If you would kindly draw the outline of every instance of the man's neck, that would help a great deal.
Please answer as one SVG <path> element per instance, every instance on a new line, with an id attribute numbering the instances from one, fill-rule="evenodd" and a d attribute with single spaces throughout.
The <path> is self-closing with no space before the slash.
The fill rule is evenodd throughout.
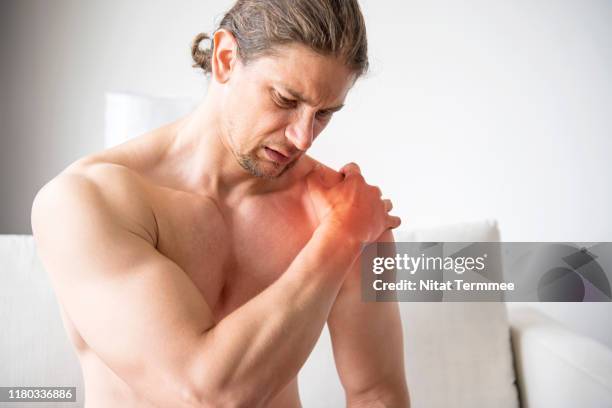
<path id="1" fill-rule="evenodd" d="M 191 190 L 214 195 L 219 198 L 235 201 L 248 196 L 263 194 L 286 189 L 298 178 L 303 168 L 299 163 L 280 177 L 276 178 L 262 178 L 254 176 L 240 166 L 230 147 L 226 144 L 227 139 L 223 133 L 224 130 L 219 119 L 220 113 L 209 98 L 205 98 L 192 113 L 177 122 L 171 135 L 171 139 L 164 152 L 164 160 L 174 168 L 174 172 Z"/>

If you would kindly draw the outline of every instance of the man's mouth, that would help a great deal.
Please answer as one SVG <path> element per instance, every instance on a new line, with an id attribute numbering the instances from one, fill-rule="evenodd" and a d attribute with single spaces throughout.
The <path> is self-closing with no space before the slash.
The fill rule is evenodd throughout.
<path id="1" fill-rule="evenodd" d="M 269 159 L 280 164 L 284 164 L 288 162 L 290 159 L 290 157 L 278 151 L 273 149 L 266 146 L 264 146 L 264 150 Z"/>

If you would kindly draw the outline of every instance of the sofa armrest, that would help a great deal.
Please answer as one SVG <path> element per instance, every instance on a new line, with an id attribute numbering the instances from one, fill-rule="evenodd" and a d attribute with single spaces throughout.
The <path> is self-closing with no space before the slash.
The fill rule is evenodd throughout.
<path id="1" fill-rule="evenodd" d="M 509 315 L 515 363 L 523 408 L 544 408 L 548 407 L 563 408 L 577 407 L 586 408 L 595 408 L 612 407 L 612 350 L 594 340 L 571 331 L 560 324 L 531 308 L 525 307 L 509 308 Z"/>

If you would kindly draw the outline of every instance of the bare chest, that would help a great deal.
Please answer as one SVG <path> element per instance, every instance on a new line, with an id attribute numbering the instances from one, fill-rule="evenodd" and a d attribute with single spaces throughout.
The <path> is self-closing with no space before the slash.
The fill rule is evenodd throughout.
<path id="1" fill-rule="evenodd" d="M 298 195 L 280 195 L 247 199 L 232 208 L 221 208 L 211 200 L 199 201 L 190 201 L 183 197 L 170 197 L 157 208 L 157 220 L 159 229 L 158 250 L 182 268 L 202 294 L 212 310 L 216 322 L 267 288 L 286 270 L 309 239 L 313 230 L 313 219 L 307 207 Z"/>

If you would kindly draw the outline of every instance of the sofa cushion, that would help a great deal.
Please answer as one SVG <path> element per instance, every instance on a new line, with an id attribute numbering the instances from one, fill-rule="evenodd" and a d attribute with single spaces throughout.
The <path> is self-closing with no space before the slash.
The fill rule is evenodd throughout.
<path id="1" fill-rule="evenodd" d="M 196 105 L 197 100 L 186 98 L 173 98 L 153 97 L 130 93 L 120 92 L 110 92 L 105 95 L 105 116 L 104 145 L 107 149 L 175 120 L 191 111 Z"/>
<path id="2" fill-rule="evenodd" d="M 0 272 L 2 280 L 0 287 L 0 321 L 2 325 L 0 332 L 0 386 L 23 386 L 76 387 L 76 402 L 53 403 L 52 407 L 82 407 L 84 399 L 82 375 L 76 354 L 64 330 L 57 300 L 52 289 L 50 281 L 36 253 L 33 237 L 29 235 L 0 235 Z M 31 405 L 44 406 L 45 402 Z"/>
<path id="3" fill-rule="evenodd" d="M 406 354 L 405 358 L 408 381 L 412 391 L 412 400 L 415 407 L 477 407 L 517 408 L 519 404 L 512 355 L 509 325 L 505 305 L 501 303 L 489 302 L 452 302 L 448 303 L 402 303 L 400 308 L 404 329 Z M 500 235 L 495 221 L 480 221 L 409 231 L 397 234 L 396 241 L 441 242 L 500 242 Z"/>

